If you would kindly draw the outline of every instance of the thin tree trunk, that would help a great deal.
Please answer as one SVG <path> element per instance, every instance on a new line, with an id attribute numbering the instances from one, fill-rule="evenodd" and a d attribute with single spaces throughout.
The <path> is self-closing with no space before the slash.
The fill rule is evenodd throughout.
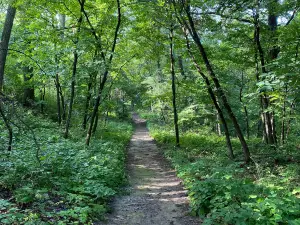
<path id="1" fill-rule="evenodd" d="M 64 102 L 60 100 L 63 99 L 62 93 L 60 93 L 60 89 L 61 87 L 59 77 L 59 67 L 60 61 L 58 57 L 58 54 L 56 54 L 55 57 L 55 62 L 57 66 L 56 68 L 55 85 L 56 89 L 57 107 L 57 117 L 59 125 L 61 125 L 62 119 L 62 108 L 64 108 Z M 61 29 L 60 36 L 61 41 L 65 40 L 64 39 L 65 20 L 65 15 L 59 14 L 58 13 L 59 21 L 59 28 Z M 57 48 L 57 44 L 55 42 L 55 49 Z M 61 104 L 62 102 L 62 106 Z M 63 110 L 64 112 L 64 109 Z"/>
<path id="2" fill-rule="evenodd" d="M 220 84 L 218 79 L 215 74 L 213 69 L 208 58 L 205 50 L 202 44 L 199 36 L 197 32 L 190 12 L 190 8 L 189 5 L 185 8 L 189 23 L 189 25 L 186 24 L 186 28 L 190 31 L 189 32 L 198 48 L 199 51 L 206 66 L 207 71 L 208 71 L 210 76 L 214 83 L 217 90 L 218 95 L 219 95 L 226 110 L 233 124 L 238 137 L 242 146 L 244 154 L 244 159 L 246 163 L 250 163 L 250 152 L 247 144 L 245 139 L 238 122 L 233 112 L 225 94 Z"/>
<path id="3" fill-rule="evenodd" d="M 125 103 L 125 99 L 126 95 L 125 97 L 125 92 L 122 93 L 121 91 L 122 99 L 122 115 L 123 113 L 122 117 L 125 117 L 125 111 L 126 107 Z"/>
<path id="4" fill-rule="evenodd" d="M 59 82 L 59 93 L 61 101 L 62 112 L 61 116 L 63 122 L 64 121 L 66 120 L 66 104 L 65 102 L 63 93 L 62 88 Z"/>
<path id="5" fill-rule="evenodd" d="M 74 52 L 73 70 L 72 74 L 71 89 L 71 93 L 69 106 L 68 111 L 68 116 L 66 122 L 66 126 L 64 136 L 64 138 L 68 138 L 70 125 L 71 121 L 72 111 L 73 105 L 75 94 L 75 84 L 76 74 L 78 58 L 78 53 L 76 49 Z"/>
<path id="6" fill-rule="evenodd" d="M 1 38 L 0 47 L 0 92 L 2 92 L 3 88 L 4 80 L 4 76 L 5 66 L 8 50 L 9 42 L 13 25 L 14 20 L 16 12 L 16 8 L 9 6 L 7 10 L 6 18 L 5 20 Z"/>
<path id="7" fill-rule="evenodd" d="M 34 87 L 30 84 L 28 84 L 31 79 L 33 78 L 33 68 L 27 66 L 23 68 L 23 76 L 25 88 L 24 89 L 24 94 L 23 105 L 27 107 L 31 107 L 33 105 L 35 97 L 34 92 Z"/>
<path id="8" fill-rule="evenodd" d="M 179 57 L 178 55 L 178 63 L 181 75 L 183 78 L 183 80 L 187 80 L 185 79 L 187 78 L 184 70 L 183 62 L 181 54 Z"/>
<path id="9" fill-rule="evenodd" d="M 106 127 L 108 122 L 109 110 L 107 110 L 105 114 L 104 125 Z"/>
<path id="10" fill-rule="evenodd" d="M 271 113 L 272 118 L 271 123 L 272 121 L 272 128 L 274 139 L 274 144 L 278 145 L 277 144 L 277 137 L 276 126 L 276 122 L 275 111 L 272 111 L 272 115 Z"/>
<path id="11" fill-rule="evenodd" d="M 90 121 L 89 127 L 87 132 L 86 141 L 86 145 L 89 145 L 95 120 L 95 119 L 97 115 L 100 102 L 105 84 L 107 80 L 109 71 L 112 61 L 118 37 L 119 30 L 121 25 L 121 9 L 120 2 L 121 1 L 117 0 L 118 13 L 118 17 L 117 24 L 115 30 L 113 43 L 110 56 L 107 63 L 103 52 L 102 49 L 101 43 L 99 43 L 99 46 L 102 58 L 105 64 L 105 72 L 104 72 L 102 80 L 100 81 L 100 85 L 97 97 L 94 106 Z M 90 23 L 91 28 L 96 40 L 99 42 L 99 39 L 91 25 Z"/>
<path id="12" fill-rule="evenodd" d="M 264 115 L 265 124 L 264 122 L 265 130 L 266 140 L 268 144 L 276 144 L 277 141 L 275 125 L 273 115 L 269 110 L 270 110 L 270 99 L 267 93 L 263 93 L 262 98 L 262 111 Z M 257 7 L 254 15 L 255 27 L 255 41 L 257 49 L 259 53 L 262 70 L 262 73 L 266 74 L 267 73 L 265 56 L 260 40 L 260 31 L 259 12 L 259 8 L 260 6 L 258 0 L 257 2 Z M 268 24 L 273 34 L 276 31 L 277 27 L 277 17 L 276 15 L 272 15 L 272 13 L 269 8 Z M 277 58 L 278 52 L 278 48 L 279 47 L 275 46 L 269 51 L 270 59 L 272 60 L 276 58 Z"/>
<path id="13" fill-rule="evenodd" d="M 246 128 L 247 138 L 248 140 L 250 135 L 249 132 L 250 134 L 249 129 L 249 122 L 248 111 L 246 106 L 244 102 L 243 101 L 243 94 L 244 78 L 244 73 L 242 73 L 242 77 L 240 91 L 240 95 L 239 97 L 240 101 L 243 106 L 244 111 L 246 119 Z"/>
<path id="14" fill-rule="evenodd" d="M 8 131 L 8 145 L 7 150 L 9 151 L 13 150 L 12 149 L 13 133 L 12 128 L 10 124 L 9 120 L 6 116 L 3 109 L 2 104 L 3 103 L 1 97 L 0 100 L 0 112 L 1 116 L 3 119 L 5 125 Z"/>
<path id="15" fill-rule="evenodd" d="M 273 45 L 271 49 L 269 51 L 269 55 L 270 61 L 271 61 L 275 60 L 278 56 L 279 53 L 278 40 L 277 34 L 276 34 L 278 26 L 277 15 L 277 7 L 279 7 L 279 3 L 278 0 L 273 0 L 273 1 L 268 4 L 270 4 L 268 7 L 268 25 L 271 32 L 271 37 L 273 40 Z M 272 113 L 270 113 L 271 118 L 272 132 L 274 143 L 275 144 L 277 144 L 276 124 L 275 112 L 273 110 Z M 269 107 L 271 105 L 270 98 L 268 98 L 269 103 Z"/>
<path id="16" fill-rule="evenodd" d="M 283 110 L 282 114 L 283 113 L 282 117 L 281 130 L 281 143 L 284 144 L 285 144 L 285 134 L 286 136 L 285 131 L 286 128 L 285 125 L 286 109 L 286 102 L 284 98 L 283 106 Z"/>
<path id="17" fill-rule="evenodd" d="M 190 45 L 186 31 L 184 31 L 184 32 L 186 39 L 186 43 L 188 51 L 190 55 L 193 60 L 195 66 L 199 74 L 200 74 L 204 81 L 205 81 L 208 92 L 219 115 L 219 116 L 224 128 L 225 138 L 226 136 L 226 141 L 228 152 L 228 156 L 230 159 L 234 159 L 234 156 L 231 142 L 230 137 L 229 129 L 222 110 L 219 104 L 216 96 L 212 88 L 212 86 L 207 76 L 202 72 L 201 68 L 191 50 Z"/>
<path id="18" fill-rule="evenodd" d="M 74 99 L 75 95 L 75 87 L 76 77 L 78 58 L 78 51 L 77 51 L 79 39 L 78 35 L 79 35 L 81 29 L 81 25 L 83 20 L 83 15 L 85 0 L 82 0 L 82 2 L 80 2 L 81 10 L 80 18 L 78 20 L 77 25 L 78 27 L 76 32 L 76 36 L 74 54 L 73 67 L 71 85 L 71 93 L 69 107 L 68 112 L 68 116 L 66 122 L 66 126 L 64 136 L 64 138 L 68 138 L 70 125 L 71 121 L 72 112 Z"/>
<path id="19" fill-rule="evenodd" d="M 85 131 L 86 129 L 88 118 L 88 113 L 90 105 L 92 94 L 91 92 L 94 81 L 97 79 L 97 73 L 93 73 L 89 75 L 89 79 L 87 93 L 85 107 L 84 112 L 84 116 L 82 126 L 82 127 Z M 97 57 L 97 49 L 93 57 L 93 61 L 95 61 Z M 96 88 L 96 85 L 95 86 Z"/>
<path id="20" fill-rule="evenodd" d="M 183 62 L 182 56 L 180 56 L 182 55 L 178 56 L 178 63 L 181 75 L 182 76 L 184 81 L 187 79 L 187 74 L 185 72 Z M 184 107 L 186 107 L 190 104 L 189 103 L 187 96 L 185 99 L 184 97 Z"/>
<path id="21" fill-rule="evenodd" d="M 173 107 L 174 121 L 174 125 L 176 140 L 176 146 L 178 147 L 180 146 L 179 133 L 178 122 L 178 118 L 176 102 L 176 87 L 175 78 L 176 80 L 175 73 L 175 61 L 174 54 L 173 35 L 173 25 L 171 25 L 169 38 L 170 40 L 170 61 L 172 81 L 172 101 Z"/>
<path id="22" fill-rule="evenodd" d="M 98 125 L 99 119 L 99 110 L 96 115 L 94 125 L 92 131 L 93 135 L 95 133 Z"/>
<path id="23" fill-rule="evenodd" d="M 82 127 L 85 131 L 87 124 L 88 112 L 90 104 L 91 98 L 91 93 L 92 85 L 94 78 L 93 80 L 93 75 L 90 75 L 88 86 L 88 87 L 85 106 L 84 112 L 84 116 L 82 126 Z"/>
<path id="24" fill-rule="evenodd" d="M 158 73 L 157 71 L 158 77 L 159 82 L 163 82 L 162 70 L 161 69 L 160 58 L 158 58 L 157 61 L 157 69 Z"/>
<path id="25" fill-rule="evenodd" d="M 258 117 L 257 132 L 257 137 L 258 137 L 262 136 L 263 142 L 266 138 L 265 125 L 263 114 L 262 97 L 261 95 L 259 98 L 260 109 Z M 259 70 L 258 53 L 258 51 L 256 47 L 255 49 L 255 57 L 254 55 L 255 63 L 256 76 L 256 80 L 258 83 L 260 79 L 259 72 L 260 74 Z M 254 43 L 256 46 L 256 30 L 254 33 Z M 263 133 L 262 134 L 262 135 L 259 134 Z"/>
<path id="26" fill-rule="evenodd" d="M 44 103 L 45 99 L 45 95 L 46 91 L 45 85 L 44 84 L 43 88 L 40 89 L 40 94 L 41 108 L 41 114 L 45 113 L 44 112 L 44 108 L 45 104 Z"/>
<path id="27" fill-rule="evenodd" d="M 216 127 L 216 131 L 219 136 L 222 136 L 222 133 L 220 121 L 220 117 L 218 113 L 217 114 L 217 119 L 216 117 L 217 122 Z"/>
<path id="28" fill-rule="evenodd" d="M 55 82 L 56 90 L 57 106 L 57 114 L 58 124 L 61 125 L 61 107 L 60 96 L 60 92 L 59 87 L 60 89 L 59 81 L 59 77 L 58 73 L 56 73 Z"/>

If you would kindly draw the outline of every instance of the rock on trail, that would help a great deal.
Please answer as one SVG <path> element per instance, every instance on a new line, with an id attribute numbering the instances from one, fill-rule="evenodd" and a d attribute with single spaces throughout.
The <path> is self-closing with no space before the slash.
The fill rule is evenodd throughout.
<path id="1" fill-rule="evenodd" d="M 188 201 L 186 195 L 186 190 L 184 190 L 180 180 L 176 176 L 175 171 L 170 168 L 151 137 L 146 127 L 146 121 L 141 119 L 134 113 L 133 117 L 136 129 L 131 141 L 128 151 L 128 170 L 130 195 L 124 196 L 119 196 L 113 201 L 112 205 L 113 211 L 108 216 L 107 221 L 95 224 L 122 225 L 192 225 L 201 224 L 198 219 L 188 215 Z"/>

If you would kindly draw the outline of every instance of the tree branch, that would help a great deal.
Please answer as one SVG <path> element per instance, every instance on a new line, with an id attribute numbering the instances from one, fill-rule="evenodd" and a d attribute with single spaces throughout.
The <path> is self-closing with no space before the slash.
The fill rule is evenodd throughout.
<path id="1" fill-rule="evenodd" d="M 286 26 L 288 26 L 295 17 L 296 13 L 297 15 L 298 9 L 294 9 L 293 12 L 293 13 L 290 18 L 285 25 Z"/>
<path id="2" fill-rule="evenodd" d="M 223 18 L 236 20 L 241 22 L 253 24 L 255 22 L 249 19 L 234 17 L 230 15 L 221 14 L 216 12 L 204 12 L 202 13 L 190 13 L 193 15 L 212 15 L 219 16 Z"/>

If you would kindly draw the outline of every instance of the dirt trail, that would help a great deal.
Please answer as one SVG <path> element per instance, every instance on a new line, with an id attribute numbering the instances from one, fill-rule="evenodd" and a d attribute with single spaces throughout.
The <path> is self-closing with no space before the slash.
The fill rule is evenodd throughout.
<path id="1" fill-rule="evenodd" d="M 193 217 L 188 216 L 188 201 L 186 196 L 186 192 L 183 188 L 180 181 L 175 175 L 175 171 L 170 168 L 156 146 L 147 129 L 145 120 L 140 119 L 137 115 L 132 115 L 136 126 L 136 130 L 131 140 L 128 152 L 128 168 L 130 187 L 130 194 L 126 196 L 117 197 L 112 205 L 113 211 L 108 217 L 108 222 L 100 224 L 123 225 L 189 225 L 200 224 L 199 220 Z"/>

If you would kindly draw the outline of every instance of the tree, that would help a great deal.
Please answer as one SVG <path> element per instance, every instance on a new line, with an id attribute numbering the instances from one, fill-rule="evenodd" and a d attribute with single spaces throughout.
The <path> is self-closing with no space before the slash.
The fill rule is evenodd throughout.
<path id="1" fill-rule="evenodd" d="M 173 108 L 174 120 L 174 124 L 176 140 L 176 146 L 178 147 L 180 146 L 179 133 L 178 122 L 178 118 L 176 102 L 176 88 L 175 79 L 176 81 L 175 72 L 175 65 L 174 50 L 174 46 L 173 42 L 174 32 L 173 30 L 174 28 L 172 23 L 171 25 L 169 37 L 170 41 L 170 60 L 171 64 L 170 65 L 171 69 L 172 85 L 172 100 Z"/>
<path id="2" fill-rule="evenodd" d="M 98 112 L 98 111 L 100 104 L 101 99 L 106 82 L 108 78 L 109 73 L 116 47 L 118 37 L 121 24 L 121 15 L 122 17 L 121 10 L 120 2 L 121 1 L 117 0 L 117 24 L 115 28 L 111 50 L 109 54 L 108 60 L 105 56 L 103 51 L 103 47 L 101 41 L 91 23 L 89 22 L 87 14 L 85 12 L 85 16 L 88 21 L 94 37 L 97 42 L 97 47 L 99 48 L 100 54 L 104 64 L 104 72 L 101 80 L 100 81 L 99 89 L 98 92 L 93 109 L 92 115 L 91 115 L 89 127 L 87 132 L 86 141 L 86 145 L 90 145 L 90 139 L 92 134 L 93 126 L 98 123 L 94 123 L 98 121 L 96 119 Z"/>
<path id="3" fill-rule="evenodd" d="M 12 147 L 13 134 L 11 125 L 9 120 L 5 114 L 2 104 L 3 104 L 3 100 L 4 96 L 2 95 L 4 79 L 5 66 L 8 50 L 9 42 L 13 25 L 14 20 L 16 13 L 16 8 L 11 5 L 9 5 L 7 10 L 6 17 L 3 30 L 2 33 L 0 45 L 0 91 L 1 95 L 0 100 L 0 113 L 4 121 L 6 127 L 8 131 L 8 151 L 11 151 Z"/>
<path id="4" fill-rule="evenodd" d="M 205 64 L 207 70 L 217 90 L 218 95 L 222 101 L 223 104 L 233 124 L 240 141 L 243 149 L 245 162 L 248 163 L 250 160 L 250 154 L 249 149 L 242 132 L 240 126 L 232 109 L 218 79 L 216 75 L 208 57 L 205 49 L 203 45 L 196 29 L 194 21 L 191 14 L 191 5 L 187 2 L 182 2 L 177 4 L 174 0 L 173 2 L 175 7 L 180 10 L 180 14 L 178 13 L 177 17 L 184 28 L 188 30 L 190 35 L 193 39 L 200 53 Z"/>
<path id="5" fill-rule="evenodd" d="M 16 13 L 16 9 L 14 6 L 10 5 L 9 5 L 7 10 L 6 17 L 3 30 L 2 33 L 0 47 L 0 91 L 2 91 L 3 90 L 4 76 L 5 65 L 6 61 L 11 33 L 13 26 L 14 20 Z"/>
<path id="6" fill-rule="evenodd" d="M 85 0 L 79 0 L 80 8 L 80 16 L 77 22 L 77 29 L 75 35 L 75 42 L 74 40 L 75 48 L 73 53 L 74 57 L 73 66 L 71 82 L 71 94 L 68 112 L 68 116 L 66 122 L 66 126 L 64 136 L 66 138 L 68 138 L 69 133 L 69 129 L 71 121 L 72 112 L 74 99 L 75 93 L 75 87 L 76 77 L 78 58 L 79 58 L 77 46 L 79 41 L 79 36 L 83 20 L 83 17 Z"/>

